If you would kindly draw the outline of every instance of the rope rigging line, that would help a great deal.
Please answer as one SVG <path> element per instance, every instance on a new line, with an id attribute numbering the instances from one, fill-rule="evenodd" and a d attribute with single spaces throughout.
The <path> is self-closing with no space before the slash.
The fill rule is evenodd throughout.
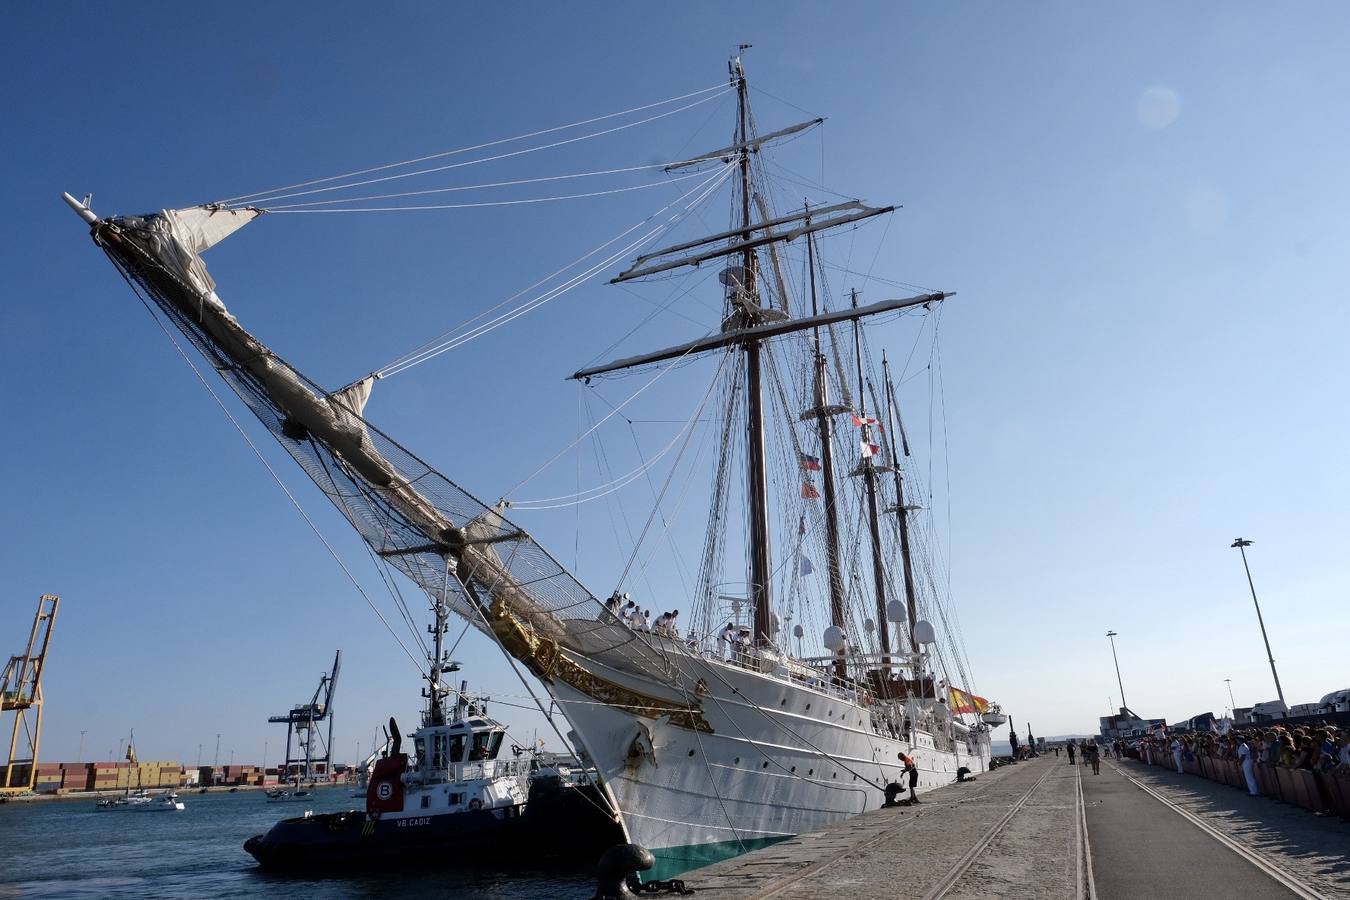
<path id="1" fill-rule="evenodd" d="M 603 190 L 541 197 L 464 203 L 393 206 L 308 208 L 319 203 L 285 206 L 265 207 L 262 211 L 272 214 L 322 214 L 464 209 L 527 205 L 607 196 L 661 187 L 669 183 L 702 176 L 706 172 L 701 170 L 687 175 L 670 177 L 666 180 Z M 472 187 L 461 187 L 367 197 L 327 201 L 321 203 L 336 204 L 371 199 L 381 199 L 420 194 L 472 189 Z"/>
<path id="2" fill-rule="evenodd" d="M 329 186 L 259 197 L 249 200 L 247 205 L 256 206 L 276 200 L 344 190 L 362 186 L 441 172 L 511 158 L 555 148 L 614 133 L 662 119 L 718 98 L 722 94 L 714 94 L 683 106 L 629 123 L 545 144 L 445 165 Z M 236 207 L 242 204 L 227 202 L 216 205 Z"/>
<path id="3" fill-rule="evenodd" d="M 732 167 L 726 167 L 639 222 L 580 257 L 488 309 L 473 316 L 372 373 L 377 378 L 388 378 L 474 339 L 552 300 L 589 279 L 616 259 L 623 256 L 669 229 L 693 208 L 707 199 L 731 173 Z M 688 205 L 669 219 L 589 268 L 530 300 L 464 332 L 466 327 L 482 319 L 605 249 L 674 207 L 691 195 L 696 195 Z"/>
<path id="4" fill-rule="evenodd" d="M 680 460 L 683 456 L 693 435 L 692 424 L 701 417 L 704 409 L 715 388 L 720 382 L 726 368 L 726 363 L 732 354 L 725 354 L 719 367 L 694 413 L 680 433 L 687 433 L 682 447 L 656 499 L 656 503 L 634 545 L 633 551 L 617 581 L 616 590 L 621 587 L 638 556 L 642 544 L 660 510 L 662 502 L 678 469 Z M 666 530 L 670 527 L 667 521 Z"/>
<path id="5" fill-rule="evenodd" d="M 670 364 L 661 368 L 653 377 L 627 398 L 569 444 L 560 450 L 519 482 L 502 494 L 503 500 L 516 490 L 534 478 L 554 462 L 594 432 L 602 425 L 671 371 L 678 367 L 693 349 L 692 345 L 685 353 L 673 359 Z"/>
<path id="6" fill-rule="evenodd" d="M 615 492 L 640 477 L 672 450 L 681 437 L 699 421 L 707 399 L 706 393 L 704 399 L 667 444 L 654 456 L 628 472 L 604 484 L 594 486 L 574 493 L 532 500 L 510 501 L 509 506 L 514 509 L 536 510 L 557 508 L 589 502 Z"/>
<path id="7" fill-rule="evenodd" d="M 219 205 L 233 204 L 258 197 L 365 175 L 455 155 L 489 148 L 582 126 L 665 105 L 716 91 L 721 95 L 728 92 L 726 84 L 719 84 L 708 88 L 644 105 L 567 124 L 479 144 L 440 152 L 399 162 L 385 164 L 354 171 L 241 195 L 217 201 Z"/>
<path id="8" fill-rule="evenodd" d="M 446 187 L 344 198 L 339 198 L 270 206 L 264 211 L 273 212 L 281 210 L 342 204 L 371 200 L 392 199 L 433 194 L 461 192 L 475 190 L 578 179 L 661 169 L 664 163 L 651 164 L 575 173 Z"/>
<path id="9" fill-rule="evenodd" d="M 395 641 L 412 662 L 420 674 L 425 675 L 422 664 L 405 645 L 391 624 L 381 612 L 306 511 L 253 441 L 239 422 L 193 361 L 141 293 L 138 286 L 123 272 L 122 275 L 157 325 L 187 364 L 233 426 L 322 544 Z"/>

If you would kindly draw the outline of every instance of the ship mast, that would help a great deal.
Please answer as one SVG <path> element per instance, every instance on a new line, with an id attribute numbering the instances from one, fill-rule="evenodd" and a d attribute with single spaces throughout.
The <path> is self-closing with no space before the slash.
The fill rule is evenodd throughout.
<path id="1" fill-rule="evenodd" d="M 448 606 L 446 600 L 449 585 L 452 560 L 447 556 L 445 578 L 440 595 L 433 595 L 433 623 L 428 624 L 428 631 L 433 637 L 432 646 L 427 657 L 429 665 L 427 673 L 428 688 L 422 692 L 428 703 L 427 708 L 423 715 L 423 726 L 442 725 L 446 723 L 444 700 L 445 689 L 441 680 L 445 665 L 443 648 L 444 636 L 448 630 Z"/>
<path id="2" fill-rule="evenodd" d="M 754 602 L 753 639 L 756 646 L 765 646 L 772 642 L 768 505 L 761 378 L 761 348 L 759 340 L 751 339 L 744 343 L 747 380 L 747 458 L 748 512 L 750 520 L 750 588 Z M 752 237 L 751 206 L 750 149 L 747 145 L 740 155 L 741 203 L 741 241 L 747 245 L 743 251 L 741 293 L 737 296 L 745 312 L 746 325 L 757 324 L 756 258 L 754 248 L 749 246 Z M 747 83 L 739 55 L 731 63 L 731 72 L 737 86 L 738 110 L 738 143 L 748 145 L 750 140 Z"/>
<path id="3" fill-rule="evenodd" d="M 889 665 L 890 647 L 887 620 L 887 610 L 884 563 L 877 503 L 877 472 L 874 465 L 874 455 L 868 450 L 863 453 L 859 466 L 864 477 L 868 503 L 870 533 L 872 549 L 875 599 L 877 606 L 877 634 L 882 657 L 883 673 Z M 859 321 L 855 319 L 853 323 L 858 383 L 859 414 L 862 421 L 861 428 L 862 445 L 869 448 L 873 446 L 871 426 L 867 420 L 866 393 L 862 363 L 860 329 Z M 851 292 L 852 308 L 857 309 L 857 294 L 856 289 Z"/>
<path id="4" fill-rule="evenodd" d="M 805 411 L 802 418 L 815 418 L 820 439 L 827 545 L 827 563 L 831 604 L 831 624 L 842 629 L 845 624 L 845 605 L 844 588 L 840 565 L 834 458 L 832 443 L 832 416 L 842 411 L 842 407 L 833 407 L 829 405 L 827 362 L 821 346 L 820 327 L 814 329 L 815 378 L 814 385 L 815 408 Z M 814 236 L 810 236 L 807 243 L 808 265 L 813 316 L 819 315 L 815 270 Z M 834 660 L 835 674 L 841 678 L 846 676 L 846 659 L 841 655 Z"/>
<path id="5" fill-rule="evenodd" d="M 819 118 L 760 136 L 753 135 L 746 77 L 739 56 L 729 62 L 730 77 L 739 98 L 734 145 L 668 165 L 666 172 L 721 160 L 736 165 L 739 176 L 739 224 L 732 229 L 642 254 L 609 283 L 621 283 L 729 257 L 740 261 L 724 272 L 724 282 L 730 289 L 730 310 L 719 332 L 684 344 L 581 369 L 570 377 L 581 379 L 732 347 L 744 350 L 747 400 L 746 408 L 747 564 L 754 612 L 753 635 L 757 647 L 772 645 L 771 564 L 762 374 L 762 358 L 767 340 L 792 333 L 940 301 L 951 295 L 939 292 L 906 298 L 890 299 L 866 306 L 791 319 L 786 309 L 768 309 L 759 302 L 757 250 L 893 212 L 895 206 L 869 207 L 857 199 L 753 222 L 751 215 L 755 201 L 750 154 L 761 152 L 766 144 L 820 124 Z M 832 619 L 842 628 L 842 578 L 832 572 Z M 819 342 L 817 337 L 817 402 L 823 405 Z M 838 566 L 837 531 L 830 563 Z M 827 426 L 821 453 L 830 454 Z M 827 471 L 826 488 L 832 495 L 833 485 Z M 835 506 L 830 500 L 827 522 Z"/>
<path id="6" fill-rule="evenodd" d="M 917 614 L 907 516 L 909 509 L 905 502 L 904 485 L 899 456 L 896 452 L 897 419 L 895 395 L 887 359 L 883 350 L 883 369 L 886 391 L 890 449 L 896 490 L 896 504 L 895 509 L 900 537 L 906 602 L 906 611 L 909 629 L 911 652 L 918 654 L 918 645 L 914 633 Z M 908 446 L 901 435 L 905 456 L 909 455 Z"/>

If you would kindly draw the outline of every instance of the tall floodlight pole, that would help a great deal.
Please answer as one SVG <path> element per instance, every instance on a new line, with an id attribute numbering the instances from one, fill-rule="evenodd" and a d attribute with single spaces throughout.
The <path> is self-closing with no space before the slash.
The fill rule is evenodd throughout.
<path id="1" fill-rule="evenodd" d="M 1128 709 L 1128 705 L 1123 690 L 1123 682 L 1121 678 L 1114 640 L 1117 633 L 1112 630 L 1107 632 L 1107 636 L 1111 644 L 1114 662 L 1120 689 L 1122 709 Z"/>
<path id="2" fill-rule="evenodd" d="M 1264 623 L 1245 553 L 1245 548 L 1251 545 L 1253 541 L 1237 537 L 1229 547 L 1239 549 L 1242 556 L 1245 571 L 1255 606 L 1275 684 L 1280 702 L 1284 704 L 1284 697 L 1276 669 Z"/>
<path id="3" fill-rule="evenodd" d="M 86 730 L 81 730 L 80 733 L 79 750 L 77 756 L 77 762 L 82 762 L 82 750 L 86 732 Z"/>
<path id="4" fill-rule="evenodd" d="M 1224 680 L 1228 688 L 1228 691 L 1230 695 L 1230 715 L 1235 716 L 1235 699 L 1234 701 L 1231 685 L 1231 678 L 1225 678 Z"/>

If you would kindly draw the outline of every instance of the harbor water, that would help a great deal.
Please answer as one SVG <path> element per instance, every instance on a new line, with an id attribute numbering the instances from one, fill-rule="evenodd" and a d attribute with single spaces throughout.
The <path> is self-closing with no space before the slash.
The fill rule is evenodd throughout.
<path id="1" fill-rule="evenodd" d="M 260 792 L 182 794 L 185 811 L 146 813 L 97 811 L 93 799 L 0 804 L 0 898 L 117 898 L 286 897 L 302 898 L 446 897 L 516 900 L 591 898 L 596 883 L 582 860 L 579 872 L 564 874 L 529 869 L 529 848 L 521 847 L 522 864 L 517 870 L 437 868 L 304 876 L 263 873 L 242 847 L 245 840 L 282 818 L 358 807 L 363 801 L 351 797 L 347 788 L 320 789 L 313 803 L 268 804 Z"/>

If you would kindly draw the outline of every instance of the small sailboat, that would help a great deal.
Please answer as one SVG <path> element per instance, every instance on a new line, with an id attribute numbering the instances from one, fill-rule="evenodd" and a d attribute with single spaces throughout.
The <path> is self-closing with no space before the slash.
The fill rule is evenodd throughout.
<path id="1" fill-rule="evenodd" d="M 314 800 L 315 792 L 301 787 L 300 779 L 296 778 L 293 788 L 279 788 L 265 791 L 265 800 L 269 803 L 294 802 L 304 802 Z"/>
<path id="2" fill-rule="evenodd" d="M 179 800 L 178 794 L 172 790 L 162 794 L 151 794 L 140 785 L 140 774 L 134 748 L 134 729 L 126 750 L 126 759 L 137 771 L 137 790 L 133 793 L 129 785 L 124 796 L 97 800 L 96 809 L 103 811 L 154 812 L 184 811 L 186 805 Z"/>

